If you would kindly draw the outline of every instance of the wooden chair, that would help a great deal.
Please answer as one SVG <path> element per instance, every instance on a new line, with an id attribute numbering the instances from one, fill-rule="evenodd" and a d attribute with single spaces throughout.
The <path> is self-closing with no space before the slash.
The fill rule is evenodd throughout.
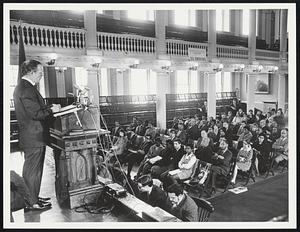
<path id="1" fill-rule="evenodd" d="M 212 204 L 208 201 L 201 198 L 192 197 L 192 198 L 195 202 L 198 207 L 199 222 L 207 222 L 211 214 L 212 213 L 214 212 L 214 208 Z"/>
<path id="2" fill-rule="evenodd" d="M 273 148 L 272 150 L 269 154 L 268 161 L 268 165 L 265 177 L 266 178 L 268 177 L 270 172 L 271 172 L 273 177 L 275 175 L 274 172 L 273 168 L 276 156 L 275 157 L 275 152 Z"/>
<path id="3" fill-rule="evenodd" d="M 254 169 L 255 171 L 256 166 L 255 162 L 256 160 L 258 151 L 257 150 L 253 148 L 253 155 L 251 161 L 251 165 L 248 171 L 246 171 L 246 181 L 244 185 L 245 186 L 247 185 L 250 179 L 254 180 L 252 181 L 255 182 L 255 175 L 253 173 Z"/>

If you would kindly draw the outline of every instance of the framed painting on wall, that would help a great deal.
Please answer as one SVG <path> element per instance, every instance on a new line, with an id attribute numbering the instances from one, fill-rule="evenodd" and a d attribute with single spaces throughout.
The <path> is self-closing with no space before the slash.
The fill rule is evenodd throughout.
<path id="1" fill-rule="evenodd" d="M 270 92 L 270 83 L 269 74 L 260 74 L 256 76 L 255 87 L 255 93 L 258 94 L 269 94 Z"/>

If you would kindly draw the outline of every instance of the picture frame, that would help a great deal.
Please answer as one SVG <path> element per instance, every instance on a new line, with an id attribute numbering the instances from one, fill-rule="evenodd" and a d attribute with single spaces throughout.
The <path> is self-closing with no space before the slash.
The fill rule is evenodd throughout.
<path id="1" fill-rule="evenodd" d="M 270 92 L 270 81 L 269 74 L 261 74 L 256 76 L 255 85 L 255 94 L 269 94 Z"/>

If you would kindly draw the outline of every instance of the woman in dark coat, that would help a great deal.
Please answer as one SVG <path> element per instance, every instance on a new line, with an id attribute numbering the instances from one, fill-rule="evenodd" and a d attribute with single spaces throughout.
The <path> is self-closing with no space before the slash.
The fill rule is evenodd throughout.
<path id="1" fill-rule="evenodd" d="M 263 174 L 265 173 L 267 169 L 267 165 L 269 154 L 271 150 L 271 145 L 268 141 L 266 137 L 262 132 L 260 135 L 259 133 L 258 140 L 254 144 L 253 146 L 259 153 L 257 157 L 258 161 L 258 167 L 259 173 Z"/>

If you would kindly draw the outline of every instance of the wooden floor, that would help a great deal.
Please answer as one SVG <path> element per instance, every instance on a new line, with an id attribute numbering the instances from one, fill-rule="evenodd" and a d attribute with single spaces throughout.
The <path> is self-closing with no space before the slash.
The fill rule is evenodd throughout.
<path id="1" fill-rule="evenodd" d="M 73 210 L 62 208 L 59 206 L 55 196 L 55 166 L 51 148 L 47 147 L 45 161 L 43 176 L 42 180 L 40 196 L 45 197 L 51 197 L 52 207 L 51 209 L 43 212 L 35 212 L 33 211 L 24 213 L 24 210 L 20 210 L 16 212 L 13 212 L 13 215 L 15 222 L 39 222 L 43 223 L 60 222 L 126 222 L 131 222 L 136 220 L 129 216 L 127 212 L 124 211 L 117 208 L 111 212 L 103 214 L 92 214 L 87 212 L 83 213 L 78 213 Z M 16 171 L 18 174 L 22 175 L 22 169 L 24 160 L 23 155 L 19 152 L 12 152 L 10 156 L 10 160 L 12 169 Z M 217 189 L 217 193 L 211 198 L 208 200 L 216 198 L 224 194 L 221 189 Z M 256 176 L 256 183 L 262 182 L 266 180 L 264 176 Z M 272 178 L 276 178 L 277 175 L 279 175 L 281 170 L 277 170 L 275 173 L 275 177 L 270 176 L 266 179 Z M 132 177 L 136 174 L 137 167 L 134 167 L 132 171 Z M 238 179 L 237 180 L 237 186 L 241 186 L 244 182 Z M 248 188 L 253 184 L 252 180 L 249 181 Z M 251 218 L 248 220 L 252 221 Z"/>

